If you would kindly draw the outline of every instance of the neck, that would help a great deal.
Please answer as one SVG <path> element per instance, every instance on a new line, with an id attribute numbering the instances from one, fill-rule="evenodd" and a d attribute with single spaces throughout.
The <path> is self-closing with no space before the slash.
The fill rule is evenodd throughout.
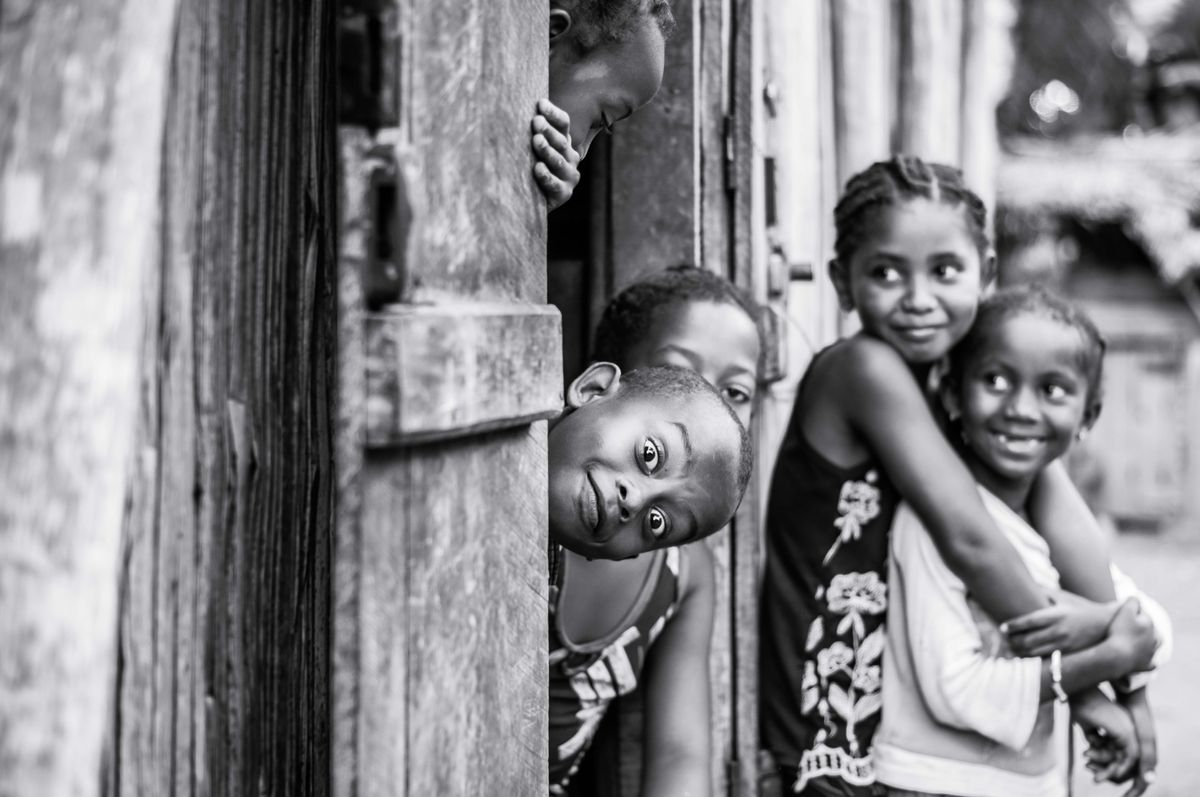
<path id="1" fill-rule="evenodd" d="M 965 451 L 964 456 L 966 464 L 977 481 L 1019 515 L 1026 517 L 1026 508 L 1031 490 L 1037 474 L 1016 479 L 1000 475 L 976 458 L 970 451 Z"/>

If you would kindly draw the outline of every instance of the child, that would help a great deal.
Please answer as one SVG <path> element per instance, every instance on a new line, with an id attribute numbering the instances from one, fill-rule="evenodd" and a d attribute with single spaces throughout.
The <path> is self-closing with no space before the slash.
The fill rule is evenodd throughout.
<path id="1" fill-rule="evenodd" d="M 560 791 L 581 761 L 610 702 L 640 687 L 645 696 L 642 795 L 709 794 L 711 769 L 708 658 L 715 594 L 712 557 L 706 545 L 685 545 L 624 561 L 588 560 L 569 551 L 559 557 L 558 588 L 552 601 L 550 676 L 550 766 L 552 787 Z M 614 361 L 636 375 L 653 366 L 680 366 L 696 373 L 714 386 L 746 426 L 756 391 L 759 348 L 756 306 L 725 279 L 699 269 L 681 266 L 655 275 L 623 291 L 609 303 L 597 328 L 594 359 Z"/>
<path id="2" fill-rule="evenodd" d="M 1048 600 L 987 514 L 972 478 L 936 423 L 923 391 L 933 367 L 970 328 L 982 291 L 993 275 L 994 263 L 986 235 L 986 209 L 955 169 L 907 156 L 873 165 L 850 180 L 835 212 L 836 257 L 828 267 L 844 311 L 858 310 L 863 330 L 818 352 L 801 383 L 772 479 L 766 523 L 767 553 L 761 612 L 761 740 L 794 792 L 821 795 L 878 794 L 869 751 L 881 708 L 878 649 L 863 643 L 885 623 L 887 533 L 901 495 L 923 519 L 943 558 L 992 616 L 1005 621 L 1044 606 Z M 1089 645 L 1101 639 L 1113 614 L 1111 607 L 1083 602 L 1064 606 L 1050 633 L 1067 633 Z M 1057 542 L 1078 561 L 1062 569 L 1066 587 L 1105 582 L 1093 591 L 1112 600 L 1106 560 L 1097 563 L 1093 545 Z M 1082 698 L 1079 709 L 1086 712 L 1097 696 Z"/>
<path id="3" fill-rule="evenodd" d="M 598 131 L 610 132 L 613 125 L 649 102 L 661 87 L 664 65 L 664 43 L 674 29 L 674 20 L 668 0 L 549 0 L 549 99 L 540 100 L 532 125 L 532 144 L 537 160 L 534 167 L 535 179 L 548 200 L 549 211 L 567 202 L 579 180 L 578 166 Z"/>
<path id="4" fill-rule="evenodd" d="M 890 589 L 882 695 L 882 722 L 873 747 L 878 779 L 897 794 L 1054 797 L 1067 794 L 1065 772 L 1067 717 L 1054 711 L 1055 700 L 1066 702 L 1066 694 L 1148 668 L 1156 648 L 1152 626 L 1133 601 L 1119 609 L 1102 643 L 1077 652 L 1055 650 L 1044 657 L 1012 658 L 992 623 L 977 611 L 963 584 L 945 565 L 915 514 L 903 505 L 896 515 L 891 534 Z M 1046 541 L 1028 524 L 1030 491 L 1037 476 L 1095 422 L 1100 409 L 1100 377 L 1104 344 L 1092 322 L 1066 303 L 1038 289 L 1024 288 L 1000 292 L 984 302 L 969 334 L 955 349 L 940 391 L 948 418 L 956 419 L 964 460 L 977 480 L 984 503 L 1040 585 L 1055 592 L 1059 585 Z M 1113 767 L 1118 778 L 1136 762 L 1119 751 Z M 1126 593 L 1132 587 L 1116 574 Z"/>

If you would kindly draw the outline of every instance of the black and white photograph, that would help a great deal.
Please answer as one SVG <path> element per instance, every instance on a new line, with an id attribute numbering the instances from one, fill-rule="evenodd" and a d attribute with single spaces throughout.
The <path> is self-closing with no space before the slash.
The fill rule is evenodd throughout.
<path id="1" fill-rule="evenodd" d="M 1200 0 L 0 0 L 0 797 L 1200 797 L 1200 514 Z"/>

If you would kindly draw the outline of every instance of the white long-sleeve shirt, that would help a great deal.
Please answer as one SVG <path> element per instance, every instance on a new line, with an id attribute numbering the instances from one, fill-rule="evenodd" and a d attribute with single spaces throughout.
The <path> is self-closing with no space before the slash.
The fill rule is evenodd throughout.
<path id="1" fill-rule="evenodd" d="M 888 633 L 883 672 L 883 717 L 873 748 L 878 781 L 897 788 L 970 797 L 1057 797 L 1067 794 L 1064 765 L 1069 716 L 1052 702 L 1040 702 L 1041 659 L 1012 657 L 995 625 L 969 598 L 964 583 L 948 569 L 917 515 L 906 504 L 897 511 L 890 540 Z M 1048 544 L 1018 515 L 988 491 L 979 488 L 986 508 L 1021 556 L 1035 582 L 1048 589 L 1059 588 L 1059 575 L 1051 562 Z M 1161 641 L 1156 664 L 1170 652 L 1170 628 L 1164 611 L 1136 591 L 1131 581 L 1113 568 L 1118 597 L 1131 594 L 1139 598 L 1150 615 Z"/>

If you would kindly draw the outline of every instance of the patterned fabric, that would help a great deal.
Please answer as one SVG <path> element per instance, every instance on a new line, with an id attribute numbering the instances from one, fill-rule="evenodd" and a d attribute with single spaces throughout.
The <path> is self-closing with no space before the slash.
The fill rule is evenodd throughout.
<path id="1" fill-rule="evenodd" d="M 782 767 L 794 768 L 796 779 L 790 790 L 798 793 L 819 776 L 846 786 L 846 794 L 873 794 L 875 780 L 870 754 L 871 742 L 879 722 L 882 655 L 885 639 L 888 533 L 899 497 L 878 464 L 871 459 L 848 468 L 831 463 L 805 440 L 799 408 L 806 384 L 802 383 L 772 478 L 766 525 L 767 556 L 762 599 L 760 646 L 761 664 L 760 714 L 762 743 Z"/>
<path id="2" fill-rule="evenodd" d="M 565 786 L 580 764 L 610 703 L 615 699 L 631 692 L 637 687 L 648 650 L 677 609 L 682 595 L 681 554 L 677 547 L 653 553 L 658 559 L 640 597 L 640 612 L 635 604 L 633 616 L 608 638 L 576 646 L 563 638 L 557 616 L 559 585 L 552 583 L 550 604 L 549 769 L 552 795 L 565 794 Z"/>

